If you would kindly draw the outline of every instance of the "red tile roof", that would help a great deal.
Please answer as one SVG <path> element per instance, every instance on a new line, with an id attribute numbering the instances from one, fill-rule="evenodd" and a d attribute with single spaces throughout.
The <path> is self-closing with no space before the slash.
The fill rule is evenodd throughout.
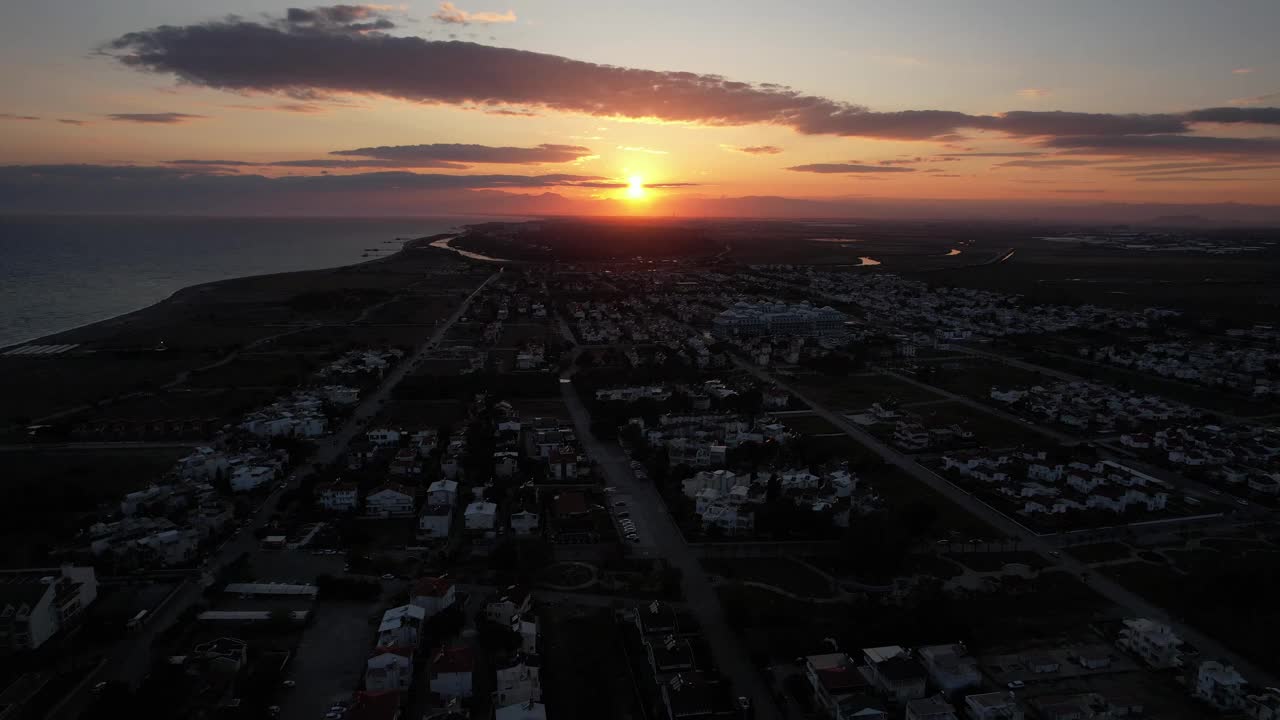
<path id="1" fill-rule="evenodd" d="M 474 652 L 472 648 L 464 646 L 449 648 L 440 650 L 433 659 L 431 669 L 433 673 L 453 673 L 472 672 L 475 662 Z"/>
<path id="2" fill-rule="evenodd" d="M 346 717 L 350 720 L 394 720 L 400 715 L 401 691 L 363 691 L 357 692 L 353 703 Z"/>
<path id="3" fill-rule="evenodd" d="M 453 581 L 445 578 L 425 577 L 418 580 L 415 586 L 413 596 L 444 597 L 453 586 Z"/>

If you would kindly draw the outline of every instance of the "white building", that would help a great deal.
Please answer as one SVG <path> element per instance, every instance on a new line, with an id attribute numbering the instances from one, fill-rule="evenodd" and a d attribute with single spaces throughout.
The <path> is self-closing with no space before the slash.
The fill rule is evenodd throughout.
<path id="1" fill-rule="evenodd" d="M 469 698 L 473 693 L 473 682 L 472 675 L 475 663 L 474 652 L 470 646 L 443 648 L 432 658 L 430 670 L 430 690 L 446 701 L 456 698 Z"/>
<path id="2" fill-rule="evenodd" d="M 424 541 L 443 540 L 448 538 L 451 532 L 454 508 L 448 505 L 426 505 L 418 518 L 418 524 L 417 535 L 418 539 Z"/>
<path id="3" fill-rule="evenodd" d="M 512 530 L 517 536 L 529 536 L 537 533 L 540 526 L 540 518 L 538 513 L 523 509 L 510 514 L 510 522 Z"/>
<path id="4" fill-rule="evenodd" d="M 142 537 L 135 541 L 135 545 L 142 554 L 144 563 L 169 567 L 186 563 L 195 558 L 198 542 L 198 532 L 190 529 L 171 529 Z"/>
<path id="5" fill-rule="evenodd" d="M 319 504 L 326 510 L 337 512 L 353 512 L 359 507 L 359 484 L 352 482 L 344 482 L 336 480 L 319 491 Z"/>
<path id="6" fill-rule="evenodd" d="M 411 592 L 411 603 L 425 610 L 424 619 L 429 619 L 439 612 L 452 606 L 456 600 L 456 592 L 454 582 L 443 577 L 439 578 L 426 577 L 418 580 Z"/>
<path id="7" fill-rule="evenodd" d="M 496 685 L 492 696 L 493 706 L 498 707 L 541 700 L 540 663 L 537 657 L 518 656 L 514 661 L 496 669 Z"/>
<path id="8" fill-rule="evenodd" d="M 376 647 L 367 662 L 365 677 L 366 690 L 373 691 L 397 690 L 401 691 L 408 690 L 413 680 L 413 647 Z"/>
<path id="9" fill-rule="evenodd" d="M 33 650 L 41 646 L 61 630 L 71 625 L 97 596 L 97 582 L 93 567 L 75 567 L 67 565 L 57 568 L 0 571 L 0 649 L 15 651 Z"/>
<path id="10" fill-rule="evenodd" d="M 1117 643 L 1120 647 L 1138 655 L 1150 666 L 1157 669 L 1182 667 L 1181 651 L 1182 639 L 1175 634 L 1168 625 L 1144 618 L 1130 618 L 1123 621 L 1125 626 L 1120 632 Z"/>
<path id="11" fill-rule="evenodd" d="M 412 489 L 403 486 L 390 483 L 368 494 L 365 499 L 365 514 L 372 517 L 406 517 L 413 516 L 415 511 L 415 500 Z"/>
<path id="12" fill-rule="evenodd" d="M 1236 710 L 1245 706 L 1245 691 L 1247 684 L 1244 678 L 1232 666 L 1223 664 L 1217 661 L 1210 660 L 1200 663 L 1196 670 L 1194 696 L 1221 710 Z"/>
<path id="13" fill-rule="evenodd" d="M 452 480 L 438 480 L 428 485 L 427 502 L 430 505 L 447 505 L 452 506 L 456 503 L 458 483 Z"/>
<path id="14" fill-rule="evenodd" d="M 495 503 L 483 501 L 479 501 L 468 504 L 464 513 L 464 528 L 469 531 L 490 531 L 495 528 L 497 508 Z"/>
<path id="15" fill-rule="evenodd" d="M 241 466 L 234 468 L 230 477 L 230 487 L 233 492 L 250 492 L 273 481 L 276 476 L 275 468 L 264 466 Z"/>
<path id="16" fill-rule="evenodd" d="M 420 606 L 409 604 L 389 609 L 384 613 L 378 629 L 378 646 L 416 647 L 420 640 L 420 628 L 426 617 L 426 609 Z"/>

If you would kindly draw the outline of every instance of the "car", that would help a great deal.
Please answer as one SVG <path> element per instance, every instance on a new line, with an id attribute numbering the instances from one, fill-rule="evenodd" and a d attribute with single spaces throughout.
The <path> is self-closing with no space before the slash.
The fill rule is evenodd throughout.
<path id="1" fill-rule="evenodd" d="M 382 580 L 390 581 L 395 579 L 395 575 L 388 573 L 381 575 Z"/>
<path id="2" fill-rule="evenodd" d="M 345 714 L 341 712 L 329 712 L 324 716 L 325 720 L 341 720 Z"/>
<path id="3" fill-rule="evenodd" d="M 281 707 L 277 705 L 268 706 L 267 711 L 270 716 L 275 717 L 279 716 L 281 711 Z"/>
<path id="4" fill-rule="evenodd" d="M 1024 681 L 1018 680 L 1008 682 L 1007 687 L 1009 689 L 1021 689 L 1026 686 Z"/>
<path id="5" fill-rule="evenodd" d="M 607 486 L 603 488 L 603 492 L 607 494 L 611 494 L 617 491 L 616 487 L 612 486 Z"/>
<path id="6" fill-rule="evenodd" d="M 105 689 L 108 684 L 106 681 L 100 681 L 93 686 L 91 690 L 92 694 L 99 694 Z"/>
<path id="7" fill-rule="evenodd" d="M 1049 555 L 1056 558 L 1061 557 L 1061 553 L 1057 551 L 1051 551 L 1050 550 Z"/>
<path id="8" fill-rule="evenodd" d="M 614 508 L 615 507 L 624 507 L 628 504 L 624 501 L 617 501 L 613 503 Z"/>
<path id="9" fill-rule="evenodd" d="M 941 546 L 942 545 L 950 545 L 951 541 L 943 539 L 944 540 L 940 540 L 936 541 L 936 544 Z"/>
<path id="10" fill-rule="evenodd" d="M 1210 489 L 1210 494 L 1215 496 L 1219 496 L 1223 494 L 1221 490 L 1214 489 Z"/>
<path id="11" fill-rule="evenodd" d="M 282 686 L 286 688 L 292 688 L 296 686 L 297 682 L 291 679 L 287 679 L 282 682 Z"/>
<path id="12" fill-rule="evenodd" d="M 1235 502 L 1239 505 L 1242 506 L 1249 506 L 1249 502 L 1246 500 L 1242 498 L 1237 498 Z"/>

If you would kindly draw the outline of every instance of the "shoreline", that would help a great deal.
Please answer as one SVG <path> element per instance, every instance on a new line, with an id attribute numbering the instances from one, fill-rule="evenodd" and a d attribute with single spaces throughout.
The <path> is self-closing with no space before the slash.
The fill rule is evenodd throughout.
<path id="1" fill-rule="evenodd" d="M 430 241 L 457 236 L 456 231 L 406 239 L 395 252 L 379 257 L 359 262 L 327 267 L 268 273 L 244 275 L 185 286 L 154 302 L 138 308 L 31 338 L 0 345 L 0 357 L 5 357 L 3 353 L 28 345 L 67 344 L 56 340 L 61 336 L 82 331 L 128 319 L 157 309 L 165 305 L 218 285 L 254 278 L 263 278 L 356 268 L 386 262 L 403 255 L 406 250 L 431 247 Z M 455 248 L 447 249 L 457 252 Z"/>

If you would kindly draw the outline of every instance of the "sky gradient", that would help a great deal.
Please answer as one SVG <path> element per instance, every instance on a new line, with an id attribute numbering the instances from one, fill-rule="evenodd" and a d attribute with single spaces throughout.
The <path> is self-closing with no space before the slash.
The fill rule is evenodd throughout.
<path id="1" fill-rule="evenodd" d="M 1274 49 L 1280 2 L 1135 0 L 1124 2 L 816 2 L 582 3 L 553 0 L 308 7 L 232 1 L 105 0 L 94 3 L 18 3 L 0 10 L 0 91 L 0 210 L 296 214 L 560 213 L 828 215 L 929 202 L 935 208 L 1063 207 L 1108 204 L 1280 206 L 1280 51 Z"/>

